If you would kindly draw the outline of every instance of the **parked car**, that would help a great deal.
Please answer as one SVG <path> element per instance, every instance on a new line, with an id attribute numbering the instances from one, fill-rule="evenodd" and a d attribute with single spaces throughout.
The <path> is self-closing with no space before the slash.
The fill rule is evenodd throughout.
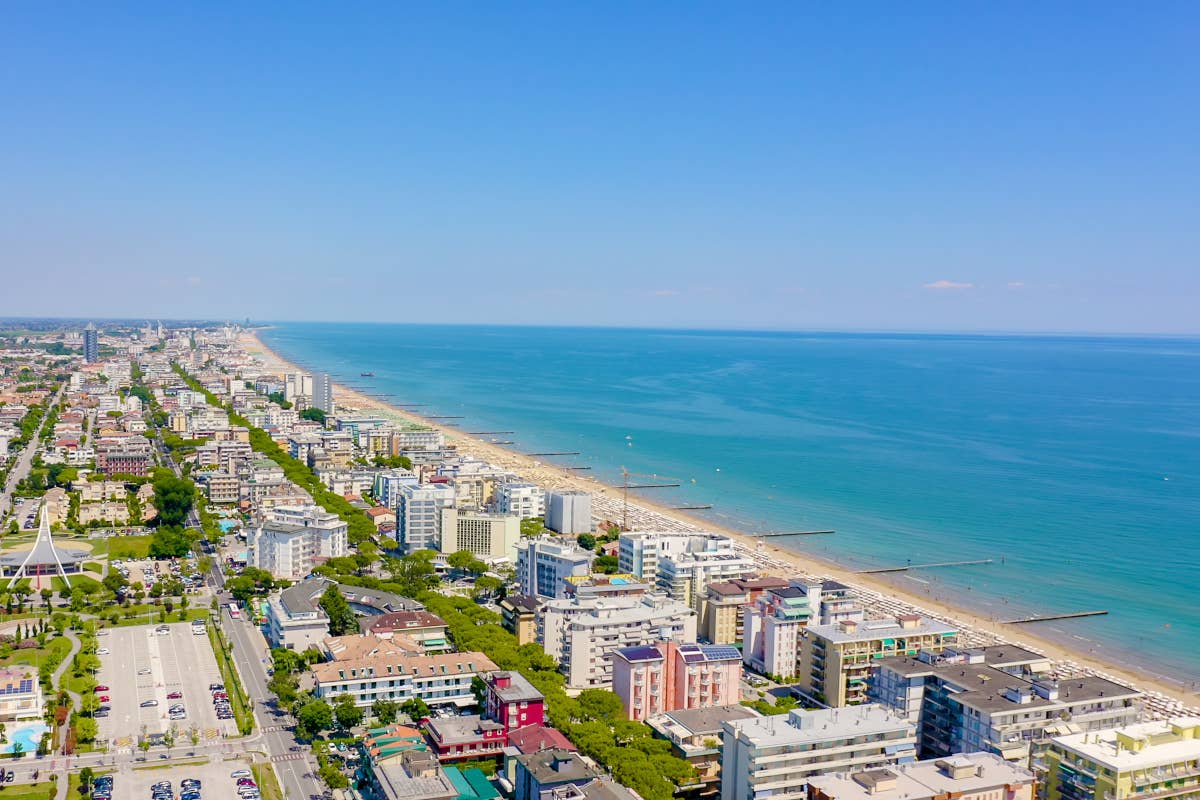
<path id="1" fill-rule="evenodd" d="M 140 703 L 140 707 L 154 707 L 158 705 L 158 701 L 155 699 L 150 699 Z"/>

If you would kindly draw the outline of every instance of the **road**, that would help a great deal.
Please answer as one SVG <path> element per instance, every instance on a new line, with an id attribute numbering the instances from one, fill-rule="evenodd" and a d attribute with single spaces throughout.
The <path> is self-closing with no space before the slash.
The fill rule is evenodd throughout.
<path id="1" fill-rule="evenodd" d="M 232 620 L 225 609 L 232 598 L 221 591 L 226 582 L 219 554 L 214 553 L 209 579 L 220 603 L 220 626 L 232 646 L 233 660 L 247 695 L 251 699 L 258 735 L 258 745 L 272 757 L 272 764 L 288 800 L 321 800 L 324 786 L 316 776 L 317 767 L 309 746 L 299 744 L 289 729 L 295 722 L 272 705 L 273 695 L 268 689 L 267 665 L 270 661 L 269 647 L 262 633 L 248 619 Z M 158 430 L 157 437 L 162 463 L 179 475 L 181 470 L 171 457 Z M 203 530 L 198 512 L 194 508 L 189 512 L 188 525 Z M 280 761 L 275 756 L 287 756 Z"/>
<path id="2" fill-rule="evenodd" d="M 31 468 L 32 460 L 40 445 L 40 434 L 51 414 L 47 413 L 43 417 L 38 429 L 22 450 L 8 477 L 6 486 L 0 491 L 0 521 L 10 508 L 11 496 L 18 482 L 28 475 Z M 51 403 L 47 405 L 47 410 L 60 403 L 66 387 L 65 383 L 59 389 Z"/>

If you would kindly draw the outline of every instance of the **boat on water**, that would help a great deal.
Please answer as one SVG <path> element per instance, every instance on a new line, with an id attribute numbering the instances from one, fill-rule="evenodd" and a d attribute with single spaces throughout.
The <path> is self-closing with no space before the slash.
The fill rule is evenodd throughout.
<path id="1" fill-rule="evenodd" d="M 375 373 L 373 372 L 361 372 L 359 377 L 375 377 Z"/>

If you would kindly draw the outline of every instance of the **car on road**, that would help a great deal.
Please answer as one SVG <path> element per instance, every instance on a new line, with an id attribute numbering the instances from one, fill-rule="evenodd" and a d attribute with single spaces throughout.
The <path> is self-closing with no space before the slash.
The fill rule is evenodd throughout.
<path id="1" fill-rule="evenodd" d="M 215 684 L 210 684 L 209 689 L 211 691 L 222 691 L 226 688 L 223 684 L 219 683 L 213 683 Z"/>
<path id="2" fill-rule="evenodd" d="M 158 635 L 169 635 L 170 631 L 169 627 L 161 626 L 155 629 L 155 633 Z"/>
<path id="3" fill-rule="evenodd" d="M 155 707 L 158 705 L 158 701 L 155 699 L 151 699 L 140 702 L 140 707 Z"/>

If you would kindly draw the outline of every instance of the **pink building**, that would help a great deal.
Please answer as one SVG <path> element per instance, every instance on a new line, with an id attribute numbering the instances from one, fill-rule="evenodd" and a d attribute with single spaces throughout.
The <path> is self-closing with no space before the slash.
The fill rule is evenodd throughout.
<path id="1" fill-rule="evenodd" d="M 613 654 L 613 690 L 621 698 L 626 716 L 633 721 L 643 721 L 656 714 L 675 710 L 714 707 L 734 704 L 740 700 L 741 654 L 736 648 L 726 645 L 679 644 L 672 642 L 660 642 L 650 646 L 637 646 L 615 650 Z"/>

